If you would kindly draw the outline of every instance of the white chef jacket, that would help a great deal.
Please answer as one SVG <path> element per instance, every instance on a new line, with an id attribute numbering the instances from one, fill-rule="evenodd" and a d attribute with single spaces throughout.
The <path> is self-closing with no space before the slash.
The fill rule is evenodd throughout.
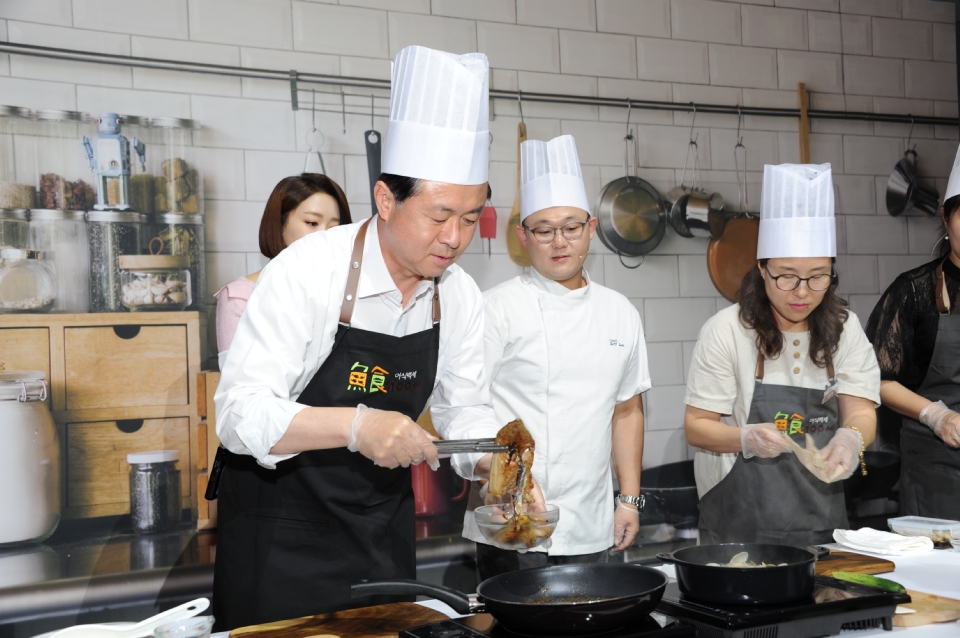
<path id="1" fill-rule="evenodd" d="M 255 456 L 261 465 L 271 469 L 294 454 L 272 455 L 269 451 L 282 438 L 294 416 L 306 406 L 295 402 L 330 353 L 337 330 L 353 244 L 361 223 L 356 223 L 305 236 L 285 249 L 263 269 L 239 323 L 223 368 L 215 397 L 218 438 L 230 452 Z M 428 402 L 435 428 L 443 438 L 495 437 L 499 427 L 491 409 L 484 374 L 482 295 L 472 278 L 455 264 L 447 268 L 440 281 L 441 320 L 438 365 L 434 389 Z M 367 231 L 352 327 L 401 337 L 431 328 L 433 281 L 421 281 L 413 298 L 402 308 L 402 297 L 386 267 L 380 248 L 376 219 Z M 466 478 L 475 480 L 474 467 L 482 454 L 457 454 L 451 459 L 455 469 Z"/>
<path id="2" fill-rule="evenodd" d="M 756 332 L 744 326 L 739 319 L 739 304 L 723 309 L 706 322 L 701 330 L 694 350 L 687 383 L 685 402 L 689 406 L 721 414 L 721 422 L 732 427 L 747 424 L 755 387 L 755 376 L 757 357 Z M 849 310 L 833 360 L 839 393 L 871 400 L 879 407 L 880 373 L 874 349 L 864 332 L 856 315 Z M 784 350 L 777 358 L 764 361 L 764 383 L 823 390 L 828 384 L 828 371 L 814 364 L 809 355 L 810 332 L 784 332 Z M 718 484 L 732 468 L 739 453 L 719 453 L 698 449 L 693 460 L 698 493 L 701 497 Z"/>
<path id="3" fill-rule="evenodd" d="M 549 550 L 550 555 L 577 555 L 602 551 L 612 546 L 614 521 L 613 485 L 611 468 L 612 418 L 615 406 L 651 388 L 644 336 L 638 311 L 623 295 L 589 280 L 587 286 L 572 291 L 532 270 L 484 293 L 486 366 L 497 423 L 506 423 L 520 417 L 536 442 L 533 474 L 543 491 L 546 502 L 560 506 L 560 519 Z M 476 525 L 472 511 L 466 511 L 463 537 L 479 542 L 487 542 Z"/>

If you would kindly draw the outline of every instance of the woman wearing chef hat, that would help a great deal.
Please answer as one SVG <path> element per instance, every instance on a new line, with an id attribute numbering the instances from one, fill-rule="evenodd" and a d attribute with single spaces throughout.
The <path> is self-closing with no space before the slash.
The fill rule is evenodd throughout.
<path id="1" fill-rule="evenodd" d="M 640 525 L 640 479 L 644 426 L 641 394 L 651 387 L 642 327 L 638 311 L 624 296 L 591 280 L 583 265 L 598 221 L 590 215 L 574 138 L 567 134 L 547 142 L 531 140 L 521 144 L 521 224 L 516 230 L 534 268 L 484 293 L 486 367 L 494 409 L 499 423 L 521 418 L 537 444 L 532 472 L 548 503 L 559 505 L 560 519 L 548 550 L 540 547 L 523 554 L 494 547 L 483 538 L 470 510 L 465 515 L 464 536 L 477 542 L 477 566 L 481 580 L 509 571 L 543 565 L 607 561 L 609 547 L 621 552 L 632 544 Z M 612 456 L 620 488 L 619 503 L 613 503 Z"/>
<path id="2" fill-rule="evenodd" d="M 834 529 L 848 526 L 842 481 L 861 468 L 861 452 L 875 437 L 880 378 L 876 358 L 858 320 L 835 291 L 837 280 L 832 261 L 837 252 L 831 165 L 793 165 L 765 166 L 757 265 L 743 280 L 739 303 L 716 314 L 701 328 L 687 382 L 685 428 L 687 441 L 698 449 L 694 463 L 698 492 L 701 498 L 700 539 L 703 543 L 734 542 L 767 542 L 802 546 L 831 541 Z"/>
<path id="3" fill-rule="evenodd" d="M 308 235 L 289 246 L 265 267 L 237 327 L 215 396 L 218 437 L 230 452 L 220 485 L 218 542 L 212 603 L 220 630 L 385 602 L 378 597 L 351 598 L 350 582 L 376 578 L 416 578 L 416 561 L 411 463 L 437 464 L 437 451 L 430 438 L 414 421 L 429 404 L 436 429 L 446 438 L 494 437 L 498 430 L 484 381 L 482 297 L 475 283 L 454 263 L 468 246 L 488 196 L 488 64 L 483 54 L 457 55 L 411 46 L 399 52 L 393 66 L 390 120 L 383 153 L 383 174 L 373 190 L 378 214 L 369 220 Z M 456 454 L 452 464 L 463 477 L 477 479 L 489 472 L 490 455 Z"/>
<path id="4" fill-rule="evenodd" d="M 901 274 L 884 293 L 868 320 L 867 333 L 874 343 L 881 369 L 881 397 L 885 405 L 902 415 L 901 452 L 900 513 L 960 521 L 960 211 L 960 155 L 958 151 L 940 212 L 943 225 L 939 256 L 929 263 Z"/>

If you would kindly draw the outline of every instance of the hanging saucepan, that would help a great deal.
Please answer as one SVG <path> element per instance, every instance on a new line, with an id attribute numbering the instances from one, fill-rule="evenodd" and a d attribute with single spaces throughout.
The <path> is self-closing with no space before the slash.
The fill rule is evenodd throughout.
<path id="1" fill-rule="evenodd" d="M 666 214 L 661 196 L 654 186 L 638 177 L 638 143 L 631 131 L 624 139 L 624 176 L 609 183 L 601 190 L 594 207 L 594 216 L 598 218 L 599 237 L 607 248 L 619 255 L 623 264 L 623 256 L 632 257 L 643 256 L 653 250 L 662 240 L 666 226 Z M 633 175 L 630 174 L 628 158 L 633 145 Z"/>
<path id="2" fill-rule="evenodd" d="M 724 204 L 722 196 L 718 193 L 709 193 L 703 188 L 699 165 L 698 146 L 691 127 L 691 138 L 688 146 L 680 185 L 670 190 L 667 198 L 670 203 L 668 221 L 678 234 L 686 238 L 703 237 L 719 238 L 727 221 L 722 212 Z M 692 176 L 692 187 L 685 186 L 686 169 L 692 152 L 693 157 Z"/>
<path id="3" fill-rule="evenodd" d="M 889 215 L 896 217 L 904 213 L 917 210 L 931 217 L 937 213 L 939 205 L 939 194 L 936 189 L 919 184 L 917 178 L 918 156 L 915 150 L 911 149 L 906 151 L 903 157 L 897 164 L 890 176 L 886 192 L 886 204 Z"/>

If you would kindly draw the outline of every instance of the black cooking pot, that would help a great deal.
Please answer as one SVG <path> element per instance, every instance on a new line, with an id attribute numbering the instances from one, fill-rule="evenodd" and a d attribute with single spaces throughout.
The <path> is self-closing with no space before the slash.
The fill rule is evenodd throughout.
<path id="1" fill-rule="evenodd" d="M 731 543 L 687 547 L 671 553 L 662 553 L 657 555 L 660 560 L 674 564 L 679 588 L 684 595 L 707 602 L 726 604 L 778 604 L 802 600 L 811 596 L 814 588 L 815 564 L 819 552 L 813 548 L 800 548 L 786 545 Z M 721 566 L 709 566 L 708 563 L 728 564 L 733 556 L 745 551 L 753 563 L 787 564 L 782 566 L 744 568 Z"/>
<path id="2" fill-rule="evenodd" d="M 699 519 L 699 503 L 693 466 L 693 461 L 682 461 L 644 469 L 641 473 L 641 493 L 645 499 L 643 518 L 644 524 L 654 524 L 663 522 L 675 526 L 695 526 Z"/>
<path id="3" fill-rule="evenodd" d="M 477 587 L 476 602 L 468 595 L 453 589 L 413 580 L 364 581 L 351 586 L 353 598 L 376 594 L 399 595 L 426 595 L 440 600 L 461 614 L 490 613 L 509 631 L 527 635 L 566 636 L 599 633 L 624 627 L 641 620 L 651 612 L 661 600 L 667 581 L 666 576 L 658 570 L 633 564 L 609 563 L 605 564 L 579 564 L 533 568 L 506 573 L 485 580 Z"/>

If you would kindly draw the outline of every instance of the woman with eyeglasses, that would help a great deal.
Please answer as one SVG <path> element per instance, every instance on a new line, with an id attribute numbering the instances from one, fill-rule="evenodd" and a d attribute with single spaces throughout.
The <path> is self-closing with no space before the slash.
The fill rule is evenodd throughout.
<path id="1" fill-rule="evenodd" d="M 837 279 L 833 264 L 837 252 L 831 165 L 765 165 L 757 266 L 742 281 L 739 303 L 716 314 L 702 328 L 692 358 L 686 392 L 685 432 L 688 443 L 697 448 L 694 465 L 701 510 L 700 543 L 755 542 L 804 546 L 832 541 L 833 529 L 848 527 L 842 481 L 861 469 L 862 450 L 874 440 L 881 377 L 873 350 L 857 318 L 836 293 Z"/>
<path id="2" fill-rule="evenodd" d="M 960 520 L 960 212 L 960 155 L 959 151 L 939 213 L 943 224 L 938 258 L 900 275 L 888 288 L 873 311 L 867 325 L 867 333 L 875 347 L 881 370 L 881 396 L 883 403 L 903 417 L 900 433 L 901 457 L 900 514 Z"/>

